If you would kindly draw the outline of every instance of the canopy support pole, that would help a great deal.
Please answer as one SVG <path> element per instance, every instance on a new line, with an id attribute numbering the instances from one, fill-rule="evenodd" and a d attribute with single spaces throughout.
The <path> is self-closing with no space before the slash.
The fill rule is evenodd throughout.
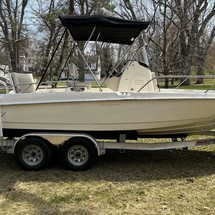
<path id="1" fill-rule="evenodd" d="M 68 63 L 69 59 L 70 58 L 74 50 L 74 47 L 73 46 L 65 62 L 64 65 L 58 77 L 57 82 L 55 83 L 55 88 L 56 87 L 59 80 L 60 80 L 62 74 L 66 66 L 67 63 Z M 68 75 L 68 76 L 70 76 Z M 68 78 L 69 78 L 69 77 Z"/>
<path id="2" fill-rule="evenodd" d="M 76 45 L 75 46 L 77 49 L 81 57 L 85 62 L 88 69 L 96 82 L 96 83 L 98 86 L 100 90 L 101 91 L 102 91 L 101 86 L 94 74 L 89 65 L 85 57 L 82 52 L 78 46 L 76 41 L 74 39 L 72 35 L 71 34 L 71 38 L 72 42 Z"/>
<path id="3" fill-rule="evenodd" d="M 52 61 L 55 55 L 55 54 L 57 51 L 64 36 L 67 30 L 67 28 L 65 28 L 65 29 L 56 47 L 56 48 L 53 53 L 50 60 L 49 61 L 49 62 L 40 80 L 36 88 L 36 91 L 38 89 L 47 72 Z"/>

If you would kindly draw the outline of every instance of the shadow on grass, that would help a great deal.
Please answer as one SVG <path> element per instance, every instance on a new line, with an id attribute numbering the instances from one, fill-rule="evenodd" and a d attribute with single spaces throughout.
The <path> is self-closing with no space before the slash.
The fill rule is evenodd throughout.
<path id="1" fill-rule="evenodd" d="M 48 169 L 36 172 L 32 171 L 25 171 L 20 168 L 12 155 L 0 154 L 0 159 L 1 163 L 0 168 L 0 195 L 4 196 L 7 200 L 21 205 L 26 202 L 34 207 L 37 213 L 56 214 L 61 214 L 60 209 L 54 206 L 56 202 L 54 201 L 61 201 L 60 197 L 56 196 L 53 200 L 47 200 L 36 195 L 36 193 L 28 192 L 25 190 L 16 189 L 17 185 L 24 183 L 31 184 L 38 183 L 44 188 L 44 192 L 46 192 L 46 186 L 50 186 L 50 184 L 78 182 L 85 184 L 85 182 L 95 182 L 97 185 L 100 181 L 115 182 L 128 182 L 149 181 L 179 179 L 191 179 L 197 177 L 209 176 L 215 174 L 215 152 L 203 149 L 203 151 L 195 150 L 187 150 L 189 151 L 179 150 L 146 152 L 142 151 L 127 151 L 126 153 L 122 154 L 117 151 L 108 151 L 106 155 L 99 157 L 96 163 L 90 170 L 78 172 L 75 172 L 64 169 L 59 162 L 55 162 L 53 166 Z M 69 214 L 90 214 L 90 211 L 84 209 L 80 212 L 76 211 L 70 211 Z M 49 212 L 44 211 L 42 205 L 51 208 Z"/>
<path id="2" fill-rule="evenodd" d="M 92 213 L 86 208 L 77 208 L 62 212 L 57 204 L 65 201 L 61 195 L 54 195 L 51 199 L 49 198 L 46 199 L 41 197 L 35 190 L 31 190 L 32 185 L 38 182 L 40 189 L 39 193 L 44 193 L 48 193 L 43 195 L 46 196 L 51 191 L 46 188 L 50 188 L 50 184 L 57 183 L 61 181 L 67 182 L 71 181 L 70 180 L 67 174 L 71 172 L 66 171 L 59 165 L 56 167 L 41 171 L 25 171 L 21 169 L 16 162 L 14 156 L 0 153 L 0 159 L 1 163 L 0 168 L 0 205 L 1 209 L 0 214 L 44 214 L 49 215 L 70 214 L 68 215 L 86 214 L 90 215 Z M 20 188 L 19 185 L 23 185 L 24 183 L 25 189 Z M 27 188 L 29 185 L 29 189 Z"/>
<path id="3" fill-rule="evenodd" d="M 63 182 L 72 181 L 88 181 L 92 180 L 119 181 L 158 180 L 164 180 L 184 178 L 199 177 L 215 174 L 215 149 L 209 151 L 207 147 L 207 152 L 205 149 L 201 150 L 177 150 L 155 151 L 127 151 L 124 153 L 119 153 L 119 151 L 111 150 L 107 151 L 106 155 L 99 157 L 94 165 L 90 170 L 75 172 L 67 170 L 63 167 L 57 159 L 50 168 L 38 172 L 30 171 L 25 171 L 20 168 L 12 155 L 0 154 L 0 159 L 1 163 L 0 167 L 0 171 L 3 176 L 13 181 L 35 181 L 54 182 L 65 181 Z M 1 181 L 1 174 L 0 176 Z M 1 183 L 0 188 L 1 190 Z"/>

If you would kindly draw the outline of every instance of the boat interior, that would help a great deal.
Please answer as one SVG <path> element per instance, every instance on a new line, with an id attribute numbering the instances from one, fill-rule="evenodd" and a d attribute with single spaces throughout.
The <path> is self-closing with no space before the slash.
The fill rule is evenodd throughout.
<path id="1" fill-rule="evenodd" d="M 137 92 L 141 91 L 150 92 L 156 92 L 160 90 L 157 85 L 157 81 L 155 78 L 155 73 L 152 72 L 147 68 L 143 66 L 137 61 L 128 61 L 122 69 L 119 74 L 119 75 L 108 77 L 106 81 L 106 86 L 102 88 L 102 91 L 117 92 Z M 69 74 L 72 80 L 71 80 L 66 83 L 67 87 L 56 88 L 52 88 L 52 84 L 46 85 L 41 85 L 37 91 L 36 88 L 36 81 L 34 78 L 32 73 L 11 73 L 11 84 L 13 91 L 10 91 L 10 93 L 22 93 L 45 92 L 60 92 L 79 91 L 83 91 L 90 92 L 99 91 L 99 88 L 92 88 L 91 83 L 89 82 L 83 82 L 75 81 L 78 80 L 78 69 L 74 63 L 68 66 L 69 70 Z M 145 84 L 146 86 L 142 88 Z"/>

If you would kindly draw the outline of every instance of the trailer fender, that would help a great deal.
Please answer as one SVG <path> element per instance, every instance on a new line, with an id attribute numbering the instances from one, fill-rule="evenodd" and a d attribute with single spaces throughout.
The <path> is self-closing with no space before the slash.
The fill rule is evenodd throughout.
<path id="1" fill-rule="evenodd" d="M 60 133 L 42 132 L 38 133 L 34 132 L 36 133 L 29 133 L 22 136 L 19 139 L 18 138 L 13 146 L 13 148 L 12 152 L 13 154 L 16 146 L 20 141 L 29 137 L 39 137 L 45 140 L 53 146 L 59 147 L 65 143 L 68 140 L 72 138 L 76 138 L 79 137 L 89 139 L 95 147 L 99 156 L 103 154 L 101 149 L 98 143 L 95 139 L 95 138 L 90 135 L 83 133 Z"/>

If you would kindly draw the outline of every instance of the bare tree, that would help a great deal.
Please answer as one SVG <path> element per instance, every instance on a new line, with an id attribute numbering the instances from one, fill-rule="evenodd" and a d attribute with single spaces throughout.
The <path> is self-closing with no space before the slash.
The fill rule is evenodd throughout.
<path id="1" fill-rule="evenodd" d="M 215 2 L 214 5 L 211 11 L 210 12 L 206 11 L 205 10 L 206 17 L 203 22 L 200 31 L 200 37 L 198 41 L 197 48 L 197 58 L 196 56 L 197 74 L 200 75 L 205 75 L 205 69 L 207 57 L 209 50 L 213 43 L 215 35 L 215 25 L 211 23 L 214 21 L 210 22 L 212 18 L 215 14 Z M 204 79 L 202 78 L 198 78 L 196 83 L 198 84 L 202 84 L 204 83 Z M 207 25 L 209 22 L 213 25 L 211 27 L 210 24 L 208 28 L 207 29 Z"/>
<path id="2" fill-rule="evenodd" d="M 204 73 L 204 69 L 207 53 L 213 41 L 215 32 L 212 20 L 215 14 L 215 1 L 201 0 L 188 0 L 184 1 L 180 0 L 151 0 L 152 6 L 151 12 L 148 11 L 144 5 L 140 3 L 141 9 L 135 7 L 138 0 L 121 0 L 122 10 L 124 11 L 120 13 L 128 17 L 135 19 L 143 17 L 142 13 L 139 12 L 144 10 L 149 18 L 151 13 L 152 24 L 151 25 L 149 43 L 149 48 L 151 55 L 151 62 L 153 69 L 166 75 L 180 71 L 180 74 L 189 75 L 191 74 L 192 65 L 196 65 L 198 69 L 198 74 L 203 75 Z M 202 83 L 203 79 L 198 79 L 196 83 Z M 168 80 L 166 80 L 165 86 L 168 87 Z M 183 83 L 189 85 L 189 81 Z"/>
<path id="3" fill-rule="evenodd" d="M 173 22 L 174 15 L 168 4 L 168 0 L 158 1 L 152 1 L 151 4 L 138 0 L 120 0 L 120 10 L 115 12 L 122 17 L 135 20 L 151 20 L 151 25 L 149 30 L 147 31 L 148 39 L 145 36 L 145 41 L 148 41 L 148 52 L 149 52 L 151 68 L 159 74 L 160 73 L 167 75 L 171 73 L 175 72 L 175 64 L 172 63 L 173 58 L 175 63 L 177 58 L 178 61 L 178 53 L 174 51 L 178 48 L 178 34 L 176 33 L 176 29 Z M 165 82 L 165 87 L 168 88 L 168 78 Z M 144 41 L 139 41 L 141 45 Z M 141 38 L 138 39 L 141 40 Z"/>
<path id="4" fill-rule="evenodd" d="M 26 40 L 27 36 L 25 35 L 26 27 L 24 24 L 24 19 L 26 7 L 28 3 L 28 0 L 0 0 L 0 20 L 1 38 L 1 42 L 3 43 L 9 54 L 11 67 L 13 72 L 17 72 L 20 68 L 19 69 L 20 52 Z"/>
<path id="5" fill-rule="evenodd" d="M 207 43 L 203 49 L 202 37 L 203 37 L 209 23 L 215 14 L 215 1 L 210 1 L 210 3 L 206 0 L 199 0 L 195 1 L 191 0 L 183 1 L 179 0 L 175 0 L 175 5 L 172 9 L 177 16 L 178 19 L 177 24 L 178 29 L 180 29 L 180 51 L 182 60 L 181 62 L 184 75 L 190 75 L 191 71 L 191 67 L 197 62 L 199 66 L 199 73 L 203 74 L 204 61 L 205 61 L 208 49 L 207 46 L 210 46 L 211 42 L 210 42 L 214 37 L 214 30 L 212 30 L 211 39 L 209 39 Z M 196 83 L 200 83 L 200 80 Z M 189 84 L 188 82 L 184 84 Z"/>
<path id="6" fill-rule="evenodd" d="M 214 26 L 212 19 L 215 14 L 215 1 L 201 0 L 195 0 L 197 1 L 189 0 L 184 1 L 182 0 L 151 0 L 151 5 L 147 2 L 136 0 L 120 0 L 119 3 L 120 8 L 115 12 L 120 16 L 132 19 L 145 19 L 145 17 L 151 18 L 151 26 L 148 32 L 149 37 L 149 44 L 148 48 L 150 52 L 151 62 L 152 68 L 157 72 L 159 72 L 165 75 L 178 73 L 186 75 L 190 75 L 193 64 L 196 65 L 198 69 L 198 74 L 204 75 L 204 69 L 207 53 L 214 39 Z M 198 79 L 196 83 L 202 83 L 203 79 Z M 166 80 L 165 86 L 168 87 L 168 80 Z M 183 83 L 189 85 L 189 81 Z"/>
<path id="7" fill-rule="evenodd" d="M 153 4 L 155 10 L 154 15 L 152 22 L 154 27 L 153 34 L 151 34 L 150 45 L 151 49 L 154 49 L 152 57 L 152 69 L 156 71 L 158 74 L 160 73 L 164 75 L 170 75 L 178 73 L 177 67 L 180 61 L 180 57 L 178 53 L 179 46 L 178 37 L 179 39 L 179 34 L 178 30 L 175 26 L 174 19 L 174 14 L 170 7 L 167 0 L 161 1 L 154 1 Z M 167 88 L 169 87 L 169 80 L 170 79 L 166 78 L 164 87 Z"/>
<path id="8" fill-rule="evenodd" d="M 63 29 L 62 25 L 60 25 L 58 17 L 61 13 L 62 14 L 65 9 L 65 7 L 63 3 L 62 5 L 62 1 L 50 0 L 49 2 L 45 1 L 37 1 L 37 7 L 32 9 L 35 16 L 38 29 L 37 30 L 39 36 L 40 34 L 40 47 L 38 53 L 38 58 L 41 72 L 43 72 L 47 66 L 48 63 L 55 49 L 60 36 L 62 35 Z M 64 56 L 66 50 L 67 44 L 67 39 L 65 39 L 62 46 L 60 48 L 58 57 L 55 61 L 50 68 L 49 72 L 50 78 L 48 79 L 54 79 L 57 74 L 56 74 L 60 69 L 63 62 Z"/>

